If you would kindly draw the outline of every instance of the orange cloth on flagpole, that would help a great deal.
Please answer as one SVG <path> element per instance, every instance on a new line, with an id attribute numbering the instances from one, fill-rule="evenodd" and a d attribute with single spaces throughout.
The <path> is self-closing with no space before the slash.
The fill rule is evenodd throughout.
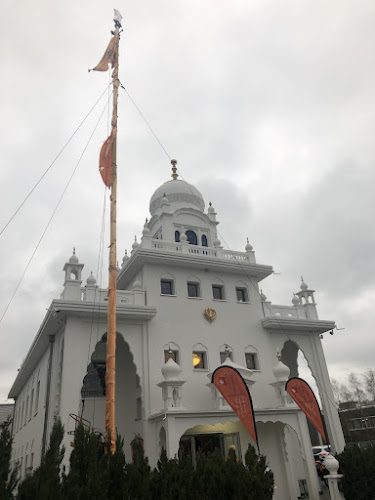
<path id="1" fill-rule="evenodd" d="M 101 149 L 100 153 L 99 166 L 99 170 L 102 177 L 104 183 L 107 187 L 111 187 L 112 170 L 113 154 L 113 144 L 115 137 L 116 133 L 116 129 L 114 129 L 111 134 L 104 143 Z"/>
<path id="2" fill-rule="evenodd" d="M 110 41 L 102 58 L 97 66 L 93 68 L 93 70 L 98 71 L 106 71 L 108 70 L 108 66 L 110 63 L 113 68 L 117 57 L 116 50 L 116 38 L 117 37 L 113 36 Z"/>

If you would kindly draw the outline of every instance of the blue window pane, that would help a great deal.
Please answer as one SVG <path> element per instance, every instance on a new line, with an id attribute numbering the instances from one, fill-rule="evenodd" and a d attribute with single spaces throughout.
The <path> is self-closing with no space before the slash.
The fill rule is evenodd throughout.
<path id="1" fill-rule="evenodd" d="M 179 231 L 175 231 L 175 242 L 180 242 L 180 233 Z"/>
<path id="2" fill-rule="evenodd" d="M 202 239 L 201 237 L 202 242 L 202 246 L 206 247 L 208 246 L 207 239 L 206 235 L 202 235 Z"/>
<path id="3" fill-rule="evenodd" d="M 186 231 L 186 233 L 188 240 L 188 242 L 193 245 L 197 245 L 198 244 L 197 237 L 196 233 L 194 231 L 190 230 Z"/>

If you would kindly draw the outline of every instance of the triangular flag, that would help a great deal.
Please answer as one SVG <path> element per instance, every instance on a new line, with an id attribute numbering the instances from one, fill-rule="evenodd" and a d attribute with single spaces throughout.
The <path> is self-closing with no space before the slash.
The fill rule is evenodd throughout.
<path id="1" fill-rule="evenodd" d="M 108 65 L 111 64 L 111 67 L 114 67 L 116 60 L 117 56 L 116 51 L 116 36 L 113 36 L 110 41 L 102 58 L 97 66 L 92 69 L 95 71 L 107 71 L 108 69 Z"/>

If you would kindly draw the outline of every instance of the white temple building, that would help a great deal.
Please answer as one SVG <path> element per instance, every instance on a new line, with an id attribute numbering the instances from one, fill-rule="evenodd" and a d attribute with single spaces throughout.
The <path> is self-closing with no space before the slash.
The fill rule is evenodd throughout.
<path id="1" fill-rule="evenodd" d="M 259 291 L 259 283 L 273 273 L 272 266 L 257 263 L 253 248 L 248 241 L 243 251 L 230 251 L 223 248 L 217 234 L 217 215 L 211 202 L 206 210 L 203 197 L 195 187 L 178 178 L 174 161 L 172 178 L 157 189 L 150 199 L 150 220 L 145 223 L 140 241 L 135 240 L 130 256 L 124 255 L 117 282 L 116 424 L 118 431 L 125 439 L 126 455 L 130 460 L 130 444 L 136 435 L 141 436 L 151 465 L 155 465 L 162 447 L 166 448 L 168 456 L 174 457 L 182 447 L 194 456 L 199 451 L 220 448 L 225 457 L 230 446 L 234 446 L 241 458 L 252 440 L 240 421 L 211 383 L 211 374 L 221 364 L 231 364 L 238 369 L 248 385 L 252 396 L 261 453 L 265 455 L 275 476 L 275 500 L 298 498 L 302 487 L 307 487 L 311 499 L 319 499 L 317 479 L 306 417 L 283 390 L 289 377 L 298 376 L 297 352 L 302 351 L 317 383 L 330 442 L 334 451 L 343 451 L 344 439 L 333 395 L 321 342 L 319 335 L 336 327 L 334 321 L 319 320 L 313 292 L 304 281 L 289 305 L 274 305 Z M 84 286 L 82 280 L 84 265 L 74 253 L 64 266 L 65 279 L 61 297 L 52 301 L 8 396 L 15 399 L 13 462 L 19 461 L 22 470 L 37 466 L 48 441 L 55 416 L 59 416 L 65 428 L 66 464 L 75 425 L 71 414 L 83 416 L 95 430 L 104 433 L 106 332 L 107 326 L 107 290 L 98 288 L 94 276 L 89 275 Z"/>

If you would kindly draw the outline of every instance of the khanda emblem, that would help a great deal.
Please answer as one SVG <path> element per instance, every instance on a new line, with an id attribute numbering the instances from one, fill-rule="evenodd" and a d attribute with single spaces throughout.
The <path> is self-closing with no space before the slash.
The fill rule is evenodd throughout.
<path id="1" fill-rule="evenodd" d="M 216 318 L 217 314 L 215 310 L 209 307 L 204 310 L 204 315 L 206 319 L 210 322 L 211 322 Z"/>

